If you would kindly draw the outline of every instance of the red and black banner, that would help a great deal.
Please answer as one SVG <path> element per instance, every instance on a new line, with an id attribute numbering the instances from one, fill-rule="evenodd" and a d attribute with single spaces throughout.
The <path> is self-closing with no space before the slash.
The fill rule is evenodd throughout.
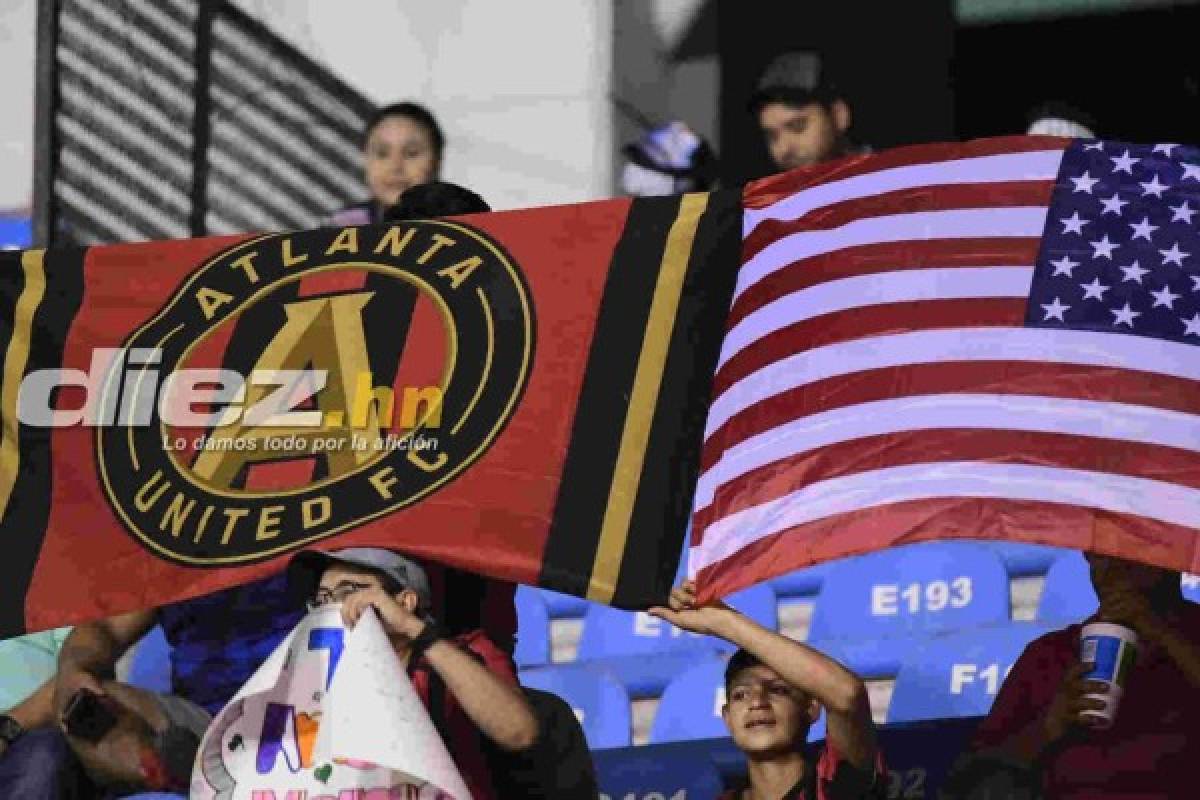
<path id="1" fill-rule="evenodd" d="M 739 195 L 733 192 L 603 202 L 451 219 L 265 235 L 0 254 L 0 333 L 5 363 L 0 388 L 0 541 L 5 542 L 0 637 L 167 603 L 277 572 L 290 554 L 303 547 L 384 546 L 490 576 L 553 588 L 623 607 L 642 607 L 665 596 L 683 544 L 710 386 L 737 267 L 741 223 Z"/>

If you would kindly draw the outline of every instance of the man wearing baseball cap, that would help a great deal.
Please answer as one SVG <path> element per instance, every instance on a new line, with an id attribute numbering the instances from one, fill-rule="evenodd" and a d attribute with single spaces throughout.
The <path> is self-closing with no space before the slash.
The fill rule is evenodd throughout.
<path id="1" fill-rule="evenodd" d="M 850 106 L 829 73 L 828 66 L 819 54 L 812 52 L 789 52 L 775 58 L 763 72 L 749 106 L 763 133 L 769 153 L 776 167 L 781 171 L 832 160 L 856 152 L 848 137 L 852 118 Z"/>
<path id="2" fill-rule="evenodd" d="M 373 608 L 454 759 L 474 799 L 499 798 L 489 767 L 488 756 L 498 750 L 511 753 L 528 750 L 538 739 L 538 722 L 518 685 L 510 658 L 479 630 L 449 639 L 430 615 L 431 589 L 424 569 L 410 558 L 382 548 L 352 548 L 328 553 L 309 551 L 298 554 L 288 567 L 289 587 L 295 596 L 304 598 L 310 609 L 338 603 L 346 625 L 353 628 L 367 608 Z"/>

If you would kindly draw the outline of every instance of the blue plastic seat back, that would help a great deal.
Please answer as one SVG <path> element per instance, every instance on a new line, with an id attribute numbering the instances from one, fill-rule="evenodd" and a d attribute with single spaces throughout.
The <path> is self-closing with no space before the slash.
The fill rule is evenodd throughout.
<path id="1" fill-rule="evenodd" d="M 583 617 L 586 613 L 591 604 L 586 599 L 579 597 L 546 589 L 533 589 L 541 598 L 545 604 L 550 618 L 554 619 L 575 618 Z"/>
<path id="2" fill-rule="evenodd" d="M 897 677 L 887 716 L 888 723 L 987 715 L 1007 674 L 1028 643 L 1051 629 L 1035 623 L 1021 622 L 998 627 L 957 632 L 929 639 L 924 645 L 910 652 Z"/>
<path id="3" fill-rule="evenodd" d="M 704 654 L 719 650 L 729 650 L 732 646 L 723 640 L 685 632 L 645 612 L 630 612 L 596 604 L 591 606 L 585 618 L 577 658 L 584 660 L 633 655 L 657 655 L 665 652 L 688 651 Z M 756 585 L 725 599 L 731 605 L 772 630 L 778 627 L 775 595 L 768 585 Z"/>
<path id="4" fill-rule="evenodd" d="M 800 569 L 772 578 L 769 583 L 779 598 L 808 597 L 818 595 L 825 579 L 834 563 L 830 562 L 811 567 Z"/>
<path id="5" fill-rule="evenodd" d="M 1037 613 L 1037 620 L 1061 624 L 1081 621 L 1097 611 L 1099 602 L 1091 583 L 1089 566 L 1080 552 L 1067 552 L 1055 561 L 1047 573 Z"/>
<path id="6" fill-rule="evenodd" d="M 691 668 L 671 682 L 663 694 L 656 712 L 650 735 L 650 743 L 654 743 L 724 737 L 730 735 L 722 716 L 722 709 L 726 702 L 724 675 L 726 663 L 724 659 L 712 659 Z M 808 741 L 816 741 L 825 737 L 825 715 L 823 711 L 817 722 L 810 728 Z"/>
<path id="7" fill-rule="evenodd" d="M 1200 603 L 1200 575 L 1185 573 L 1182 577 L 1182 588 L 1185 598 L 1195 603 Z"/>
<path id="8" fill-rule="evenodd" d="M 981 540 L 977 543 L 984 546 L 999 554 L 1011 578 L 1035 575 L 1043 575 L 1061 555 L 1072 551 L 1066 549 L 1052 546 L 1006 541 L 995 541 Z"/>
<path id="9" fill-rule="evenodd" d="M 719 796 L 724 789 L 720 771 L 704 752 L 689 752 L 669 749 L 665 752 L 657 748 L 639 747 L 609 754 L 601 754 L 595 759 L 598 783 L 601 796 L 615 800 L 634 798 L 638 800 L 702 800 Z"/>
<path id="10" fill-rule="evenodd" d="M 631 711 L 629 697 L 620 684 L 605 671 L 585 665 L 563 665 L 521 671 L 520 678 L 522 685 L 554 693 L 569 704 L 580 721 L 590 748 L 595 749 L 629 746 L 631 742 Z"/>
<path id="11" fill-rule="evenodd" d="M 172 693 L 172 670 L 170 658 L 170 647 L 161 626 L 155 625 L 134 646 L 125 682 L 142 689 L 159 693 Z"/>
<path id="12" fill-rule="evenodd" d="M 516 591 L 515 600 L 518 622 L 517 640 L 514 656 L 518 668 L 544 665 L 550 663 L 551 657 L 550 627 L 548 611 L 541 595 L 538 591 L 526 586 L 519 586 Z"/>
<path id="13" fill-rule="evenodd" d="M 997 553 L 973 542 L 955 541 L 908 545 L 837 562 L 827 576 L 815 605 L 809 640 L 922 635 L 974 625 L 1004 622 L 1010 618 L 1008 576 Z"/>

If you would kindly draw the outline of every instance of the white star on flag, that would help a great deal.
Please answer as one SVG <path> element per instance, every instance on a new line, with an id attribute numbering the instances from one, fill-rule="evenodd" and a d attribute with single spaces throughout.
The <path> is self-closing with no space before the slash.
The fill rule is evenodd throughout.
<path id="1" fill-rule="evenodd" d="M 1200 275 L 1194 275 L 1190 276 L 1193 282 L 1193 291 L 1200 292 Z"/>
<path id="2" fill-rule="evenodd" d="M 1053 318 L 1061 321 L 1065 321 L 1063 315 L 1071 306 L 1063 304 L 1059 298 L 1056 296 L 1051 304 L 1042 304 L 1045 313 L 1044 322 Z"/>
<path id="3" fill-rule="evenodd" d="M 1187 201 L 1184 201 L 1179 207 L 1169 207 L 1173 213 L 1172 222 L 1181 222 L 1187 224 L 1191 224 L 1191 217 L 1198 211 L 1191 209 Z"/>
<path id="4" fill-rule="evenodd" d="M 1132 239 L 1144 238 L 1148 241 L 1152 241 L 1150 235 L 1153 231 L 1158 230 L 1158 226 L 1151 225 L 1147 215 L 1142 222 L 1130 225 L 1134 232 Z"/>
<path id="5" fill-rule="evenodd" d="M 1164 267 L 1169 262 L 1181 267 L 1183 266 L 1183 260 L 1187 258 L 1190 254 L 1181 250 L 1177 242 L 1168 250 L 1159 250 L 1163 258 Z"/>
<path id="6" fill-rule="evenodd" d="M 1101 202 L 1104 207 L 1102 214 L 1113 213 L 1119 216 L 1121 215 L 1123 206 L 1128 204 L 1128 201 L 1122 201 L 1115 192 L 1110 198 L 1105 199 L 1101 198 Z"/>
<path id="7" fill-rule="evenodd" d="M 1084 291 L 1084 300 L 1091 298 L 1103 301 L 1103 294 L 1112 287 L 1101 284 L 1097 276 L 1090 284 L 1079 284 Z"/>
<path id="8" fill-rule="evenodd" d="M 1141 312 L 1132 311 L 1127 301 L 1122 309 L 1109 309 L 1113 313 L 1115 318 L 1113 324 L 1114 326 L 1122 324 L 1127 324 L 1131 329 L 1133 326 L 1134 318 L 1141 315 Z"/>
<path id="9" fill-rule="evenodd" d="M 1077 193 L 1081 192 L 1091 194 L 1093 186 L 1100 181 L 1096 179 L 1091 178 L 1089 171 L 1085 171 L 1081 176 L 1069 178 L 1075 185 L 1073 191 Z"/>
<path id="10" fill-rule="evenodd" d="M 1157 198 L 1161 198 L 1162 194 L 1168 187 L 1168 186 L 1159 182 L 1158 176 L 1155 174 L 1150 182 L 1144 182 L 1139 184 L 1143 189 L 1143 196 L 1148 196 L 1152 194 Z"/>
<path id="11" fill-rule="evenodd" d="M 1094 249 L 1093 258 L 1106 258 L 1111 259 L 1113 251 L 1118 245 L 1110 240 L 1106 233 L 1101 240 L 1089 243 Z"/>
<path id="12" fill-rule="evenodd" d="M 1171 157 L 1171 151 L 1179 146 L 1178 144 L 1170 143 L 1162 143 L 1154 146 L 1152 152 L 1156 153 L 1161 152 L 1169 158 Z"/>
<path id="13" fill-rule="evenodd" d="M 1129 149 L 1124 154 L 1120 156 L 1110 158 L 1114 165 L 1114 172 L 1125 172 L 1132 175 L 1132 168 L 1140 159 L 1131 157 Z"/>
<path id="14" fill-rule="evenodd" d="M 1183 164 L 1184 173 L 1180 180 L 1194 179 L 1200 182 L 1200 165 L 1190 164 Z"/>
<path id="15" fill-rule="evenodd" d="M 1091 221 L 1081 218 L 1077 210 L 1070 218 L 1064 218 L 1059 221 L 1064 227 L 1063 234 L 1074 233 L 1082 235 L 1082 227 Z"/>
<path id="16" fill-rule="evenodd" d="M 1164 306 L 1169 309 L 1173 309 L 1173 302 L 1182 296 L 1171 292 L 1170 286 L 1164 285 L 1162 289 L 1158 292 L 1153 292 L 1149 293 L 1156 299 L 1152 307 L 1156 308 L 1160 306 Z"/>
<path id="17" fill-rule="evenodd" d="M 1139 262 L 1135 260 L 1132 264 L 1120 268 L 1124 275 L 1122 282 L 1133 281 L 1140 284 L 1143 276 L 1150 271 L 1140 267 Z"/>
<path id="18" fill-rule="evenodd" d="M 1185 326 L 1185 330 L 1184 335 L 1195 335 L 1200 336 L 1200 313 L 1195 313 L 1191 320 L 1181 320 Z"/>
<path id="19" fill-rule="evenodd" d="M 1064 255 L 1060 260 L 1048 262 L 1056 268 L 1052 276 L 1066 275 L 1068 277 L 1072 277 L 1072 271 L 1075 267 L 1079 266 L 1079 262 L 1072 261 L 1068 256 Z"/>

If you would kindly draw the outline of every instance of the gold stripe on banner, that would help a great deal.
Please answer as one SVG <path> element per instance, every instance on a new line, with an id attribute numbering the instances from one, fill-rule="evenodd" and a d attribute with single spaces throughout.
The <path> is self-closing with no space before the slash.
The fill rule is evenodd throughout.
<path id="1" fill-rule="evenodd" d="M 668 234 L 648 318 L 632 389 L 588 590 L 588 599 L 602 603 L 610 603 L 615 593 L 651 429 L 685 277 L 700 219 L 707 206 L 709 193 L 693 193 L 682 196 L 678 214 Z"/>
<path id="2" fill-rule="evenodd" d="M 20 462 L 19 437 L 19 422 L 17 418 L 18 395 L 30 352 L 34 316 L 45 294 L 46 282 L 44 266 L 45 250 L 29 250 L 22 253 L 21 262 L 24 275 L 24 285 L 15 307 L 12 333 L 4 359 L 2 384 L 0 384 L 0 518 L 4 515 L 17 479 Z"/>

